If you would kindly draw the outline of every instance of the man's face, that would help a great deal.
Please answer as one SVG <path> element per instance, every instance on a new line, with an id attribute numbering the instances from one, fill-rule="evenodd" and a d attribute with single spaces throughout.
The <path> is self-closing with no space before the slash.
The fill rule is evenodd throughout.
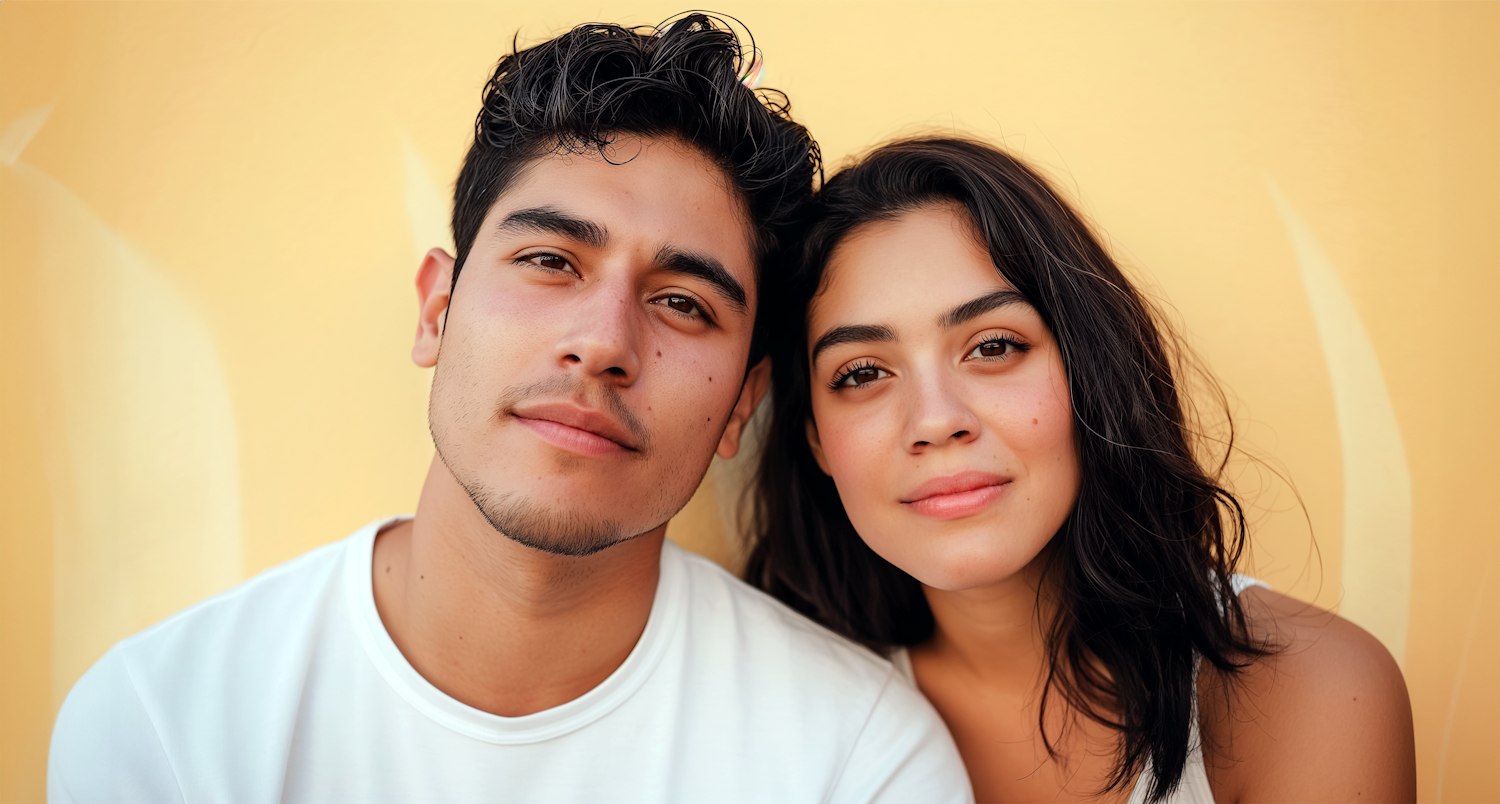
<path id="1" fill-rule="evenodd" d="M 742 388 L 757 298 L 752 237 L 743 204 L 721 171 L 703 156 L 674 140 L 621 137 L 604 160 L 596 154 L 547 155 L 528 167 L 491 208 L 474 241 L 445 314 L 429 408 L 430 427 L 440 458 L 497 530 L 522 543 L 555 553 L 585 555 L 651 530 L 665 522 L 690 499 L 716 450 L 736 449 L 738 432 L 724 432 Z"/>

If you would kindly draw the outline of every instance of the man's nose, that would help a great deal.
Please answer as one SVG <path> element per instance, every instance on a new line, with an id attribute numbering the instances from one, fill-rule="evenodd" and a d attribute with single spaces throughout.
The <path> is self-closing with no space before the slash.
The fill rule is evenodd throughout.
<path id="1" fill-rule="evenodd" d="M 569 314 L 573 317 L 564 333 L 556 344 L 556 357 L 565 367 L 580 370 L 587 376 L 605 379 L 620 385 L 630 385 L 638 377 L 641 364 L 637 347 L 642 314 L 632 288 L 622 282 L 601 283 L 587 291 Z"/>

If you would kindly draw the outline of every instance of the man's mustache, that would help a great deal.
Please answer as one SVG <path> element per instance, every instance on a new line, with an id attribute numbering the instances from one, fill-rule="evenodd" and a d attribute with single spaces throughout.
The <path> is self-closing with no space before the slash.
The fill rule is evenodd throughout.
<path id="1" fill-rule="evenodd" d="M 631 433 L 637 452 L 644 456 L 651 452 L 654 441 L 649 430 L 630 408 L 616 389 L 608 385 L 585 380 L 570 374 L 562 374 L 531 383 L 510 386 L 503 390 L 498 398 L 497 409 L 501 415 L 512 415 L 516 408 L 533 399 L 570 399 L 587 407 L 607 412 Z"/>

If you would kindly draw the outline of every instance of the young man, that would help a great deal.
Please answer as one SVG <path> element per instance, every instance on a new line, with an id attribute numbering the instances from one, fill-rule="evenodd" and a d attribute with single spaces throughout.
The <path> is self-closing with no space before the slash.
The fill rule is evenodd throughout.
<path id="1" fill-rule="evenodd" d="M 947 802 L 969 798 L 965 773 L 944 727 L 922 697 L 877 657 L 824 631 L 704 561 L 663 542 L 666 521 L 688 501 L 714 454 L 730 457 L 768 379 L 754 339 L 760 272 L 769 268 L 810 193 L 818 155 L 806 131 L 738 82 L 739 42 L 710 18 L 693 14 L 658 32 L 589 25 L 502 60 L 490 84 L 455 194 L 455 258 L 432 250 L 417 273 L 420 313 L 413 359 L 435 369 L 429 417 L 436 452 L 414 517 L 377 522 L 122 641 L 78 682 L 58 715 L 49 764 L 49 797 L 55 801 L 568 801 Z"/>

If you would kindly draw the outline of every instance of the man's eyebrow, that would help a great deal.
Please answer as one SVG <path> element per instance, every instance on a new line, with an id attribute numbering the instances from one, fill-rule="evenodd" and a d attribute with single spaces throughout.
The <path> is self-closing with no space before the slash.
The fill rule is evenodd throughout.
<path id="1" fill-rule="evenodd" d="M 656 262 L 665 272 L 697 278 L 710 284 L 721 297 L 739 313 L 748 311 L 748 298 L 744 286 L 730 274 L 719 261 L 710 257 L 684 252 L 668 245 L 659 250 L 656 256 Z"/>
<path id="2" fill-rule="evenodd" d="M 818 338 L 813 348 L 811 362 L 815 364 L 821 352 L 835 346 L 847 343 L 891 342 L 896 340 L 895 332 L 891 327 L 883 325 L 843 325 L 831 329 Z"/>
<path id="3" fill-rule="evenodd" d="M 553 207 L 537 207 L 514 211 L 501 220 L 496 229 L 496 233 L 515 232 L 529 232 L 559 235 L 595 248 L 601 248 L 608 242 L 608 232 L 604 227 L 594 222 L 572 216 Z"/>
<path id="4" fill-rule="evenodd" d="M 944 328 L 951 328 L 965 323 L 979 316 L 998 308 L 1016 304 L 1031 306 L 1030 302 L 1020 293 L 1013 290 L 998 290 L 959 305 L 940 316 L 937 323 Z"/>

